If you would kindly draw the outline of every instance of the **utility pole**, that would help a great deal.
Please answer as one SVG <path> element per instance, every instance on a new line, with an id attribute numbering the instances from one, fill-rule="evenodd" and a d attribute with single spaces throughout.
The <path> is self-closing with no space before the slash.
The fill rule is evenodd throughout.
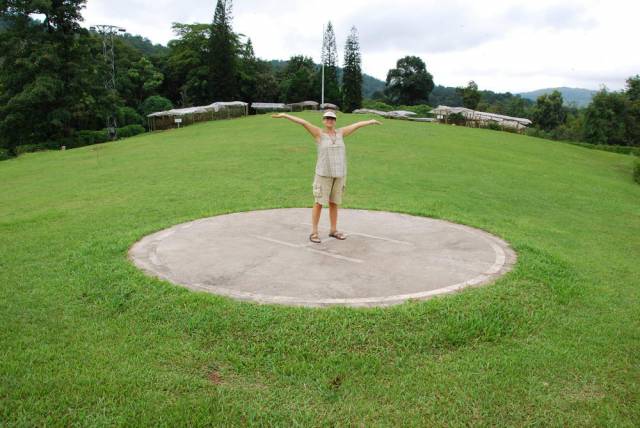
<path id="1" fill-rule="evenodd" d="M 105 62 L 110 70 L 110 76 L 106 76 L 104 84 L 108 92 L 116 92 L 115 54 L 114 49 L 114 34 L 126 32 L 126 29 L 112 25 L 103 25 L 90 26 L 90 30 L 99 33 L 102 39 L 103 49 L 103 57 Z M 115 139 L 117 136 L 117 124 L 115 111 L 112 111 L 110 115 L 106 118 L 106 127 L 111 139 Z"/>

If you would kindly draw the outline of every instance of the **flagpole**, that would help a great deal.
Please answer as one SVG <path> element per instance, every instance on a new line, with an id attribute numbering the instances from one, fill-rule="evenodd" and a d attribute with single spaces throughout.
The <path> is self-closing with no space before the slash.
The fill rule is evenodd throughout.
<path id="1" fill-rule="evenodd" d="M 322 89 L 321 90 L 321 109 L 324 104 L 324 56 L 325 42 L 324 38 L 325 34 L 325 27 L 323 23 L 323 41 L 321 57 L 322 66 L 321 81 L 321 85 Z"/>

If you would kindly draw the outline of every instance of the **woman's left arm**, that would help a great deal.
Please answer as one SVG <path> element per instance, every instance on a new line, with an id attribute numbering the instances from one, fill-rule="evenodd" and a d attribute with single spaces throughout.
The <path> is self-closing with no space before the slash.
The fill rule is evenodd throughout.
<path id="1" fill-rule="evenodd" d="M 340 129 L 345 137 L 351 134 L 360 128 L 371 125 L 381 125 L 382 123 L 377 120 L 374 119 L 366 121 L 362 121 L 346 126 Z"/>

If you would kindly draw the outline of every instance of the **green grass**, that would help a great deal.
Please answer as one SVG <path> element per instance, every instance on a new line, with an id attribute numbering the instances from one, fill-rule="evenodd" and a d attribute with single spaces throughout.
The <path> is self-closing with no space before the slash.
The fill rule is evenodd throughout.
<path id="1" fill-rule="evenodd" d="M 495 131 L 386 120 L 384 126 L 364 128 L 347 140 L 350 172 L 345 207 L 394 211 L 446 219 L 488 230 L 511 243 L 519 256 L 515 269 L 494 284 L 435 299 L 382 309 L 314 309 L 259 305 L 191 291 L 144 275 L 127 261 L 127 249 L 141 237 L 174 224 L 225 213 L 268 208 L 310 206 L 315 147 L 301 126 L 263 116 L 198 124 L 178 130 L 142 135 L 118 142 L 60 152 L 32 153 L 0 164 L 0 426 L 64 425 L 117 426 L 235 425 L 490 426 L 634 426 L 640 419 L 640 187 L 632 180 L 633 157 Z M 340 115 L 340 124 L 360 120 L 363 116 Z M 304 113 L 304 117 L 319 123 L 318 114 Z"/>

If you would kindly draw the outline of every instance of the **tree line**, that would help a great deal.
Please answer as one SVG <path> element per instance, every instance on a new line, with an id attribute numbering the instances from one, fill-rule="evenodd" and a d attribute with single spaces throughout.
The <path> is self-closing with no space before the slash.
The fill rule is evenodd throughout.
<path id="1" fill-rule="evenodd" d="M 309 56 L 293 55 L 283 67 L 275 67 L 272 63 L 255 57 L 252 40 L 234 32 L 232 26 L 232 0 L 217 0 L 211 23 L 174 24 L 172 28 L 176 37 L 166 46 L 154 45 L 138 36 L 116 34 L 107 40 L 109 47 L 112 39 L 115 56 L 114 71 L 103 52 L 103 39 L 100 33 L 80 26 L 85 0 L 69 0 L 58 2 L 8 0 L 2 3 L 0 11 L 0 149 L 6 155 L 12 156 L 32 148 L 57 148 L 63 145 L 76 146 L 85 140 L 106 139 L 106 126 L 143 129 L 146 115 L 156 111 L 235 100 L 291 103 L 309 100 L 320 100 L 321 69 Z M 353 26 L 346 40 L 343 67 L 339 68 L 338 55 L 333 26 L 329 21 L 324 33 L 322 51 L 325 79 L 325 102 L 340 105 L 345 112 L 361 107 L 363 79 L 357 29 Z M 105 85 L 115 71 L 115 85 Z"/>

